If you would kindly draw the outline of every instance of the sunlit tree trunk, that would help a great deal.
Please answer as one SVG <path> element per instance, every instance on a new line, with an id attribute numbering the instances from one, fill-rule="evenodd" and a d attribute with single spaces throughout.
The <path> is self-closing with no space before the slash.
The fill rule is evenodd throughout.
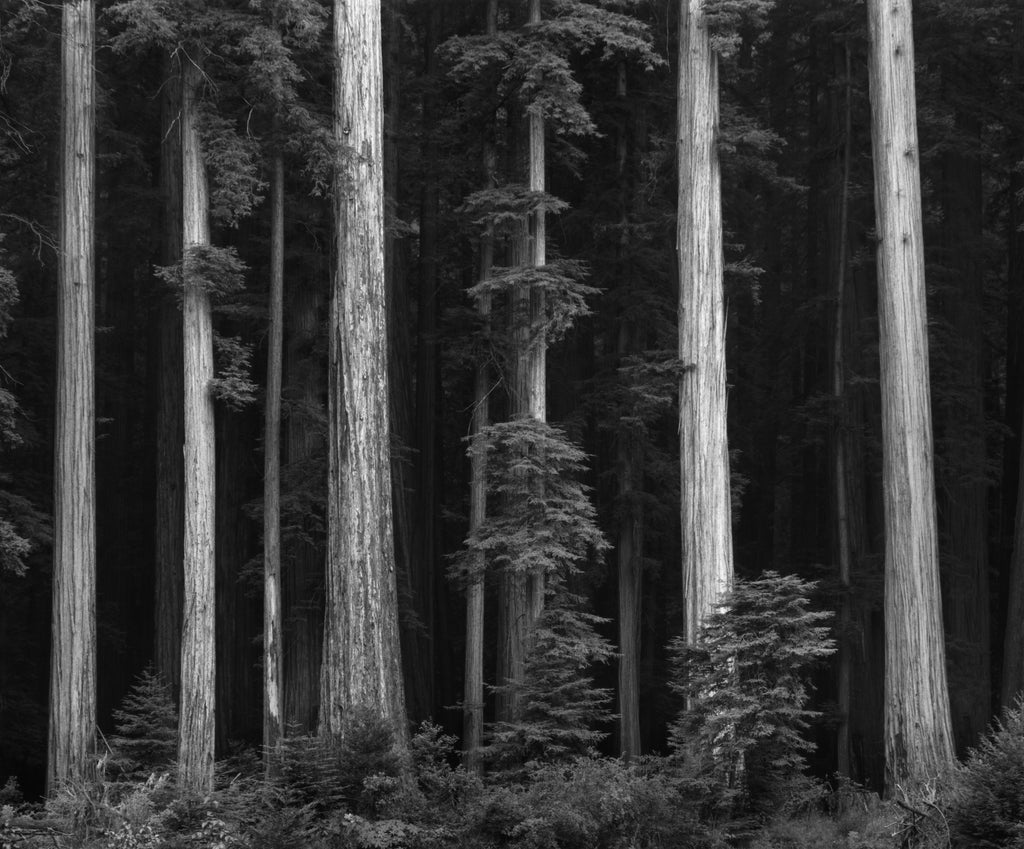
<path id="1" fill-rule="evenodd" d="M 869 63 L 878 247 L 879 303 L 885 521 L 885 613 L 886 631 L 885 702 L 886 793 L 895 796 L 916 793 L 924 784 L 941 776 L 953 765 L 953 754 L 940 597 L 933 466 L 920 183 L 916 121 L 913 38 L 910 0 L 869 0 L 870 59 Z"/>
<path id="2" fill-rule="evenodd" d="M 686 639 L 695 642 L 702 620 L 711 613 L 730 587 L 733 575 L 725 352 L 726 315 L 724 306 L 720 174 L 717 150 L 718 108 L 718 60 L 711 47 L 702 0 L 681 0 L 678 93 L 678 188 L 677 245 L 679 265 L 679 361 L 684 371 L 680 381 L 679 422 L 681 457 L 681 512 L 683 583 Z"/>
<path id="3" fill-rule="evenodd" d="M 407 734 L 399 646 L 391 498 L 384 274 L 381 29 L 379 0 L 334 1 L 335 92 L 334 127 L 336 140 L 356 155 L 342 155 L 337 169 L 335 195 L 337 260 L 330 319 L 328 531 L 325 632 L 321 691 L 320 732 L 340 736 L 352 711 L 366 708 L 393 725 L 398 744 L 403 744 Z"/>
<path id="4" fill-rule="evenodd" d="M 183 593 L 183 451 L 184 433 L 183 410 L 183 356 L 182 315 L 176 292 L 162 295 L 157 313 L 156 446 L 154 640 L 154 663 L 157 671 L 167 680 L 176 701 L 180 692 L 181 646 Z M 162 264 L 168 268 L 180 261 L 182 248 L 181 139 L 177 126 L 180 107 L 181 77 L 178 62 L 168 56 L 161 95 L 161 161 L 160 183 L 163 203 Z"/>
<path id="5" fill-rule="evenodd" d="M 497 695 L 496 710 L 498 720 L 512 720 L 518 712 L 518 690 L 524 679 L 526 654 L 531 631 L 544 606 L 544 575 L 506 574 L 501 575 L 499 585 L 497 681 L 511 686 Z M 546 421 L 546 344 L 540 324 L 545 310 L 545 294 L 527 284 L 516 283 L 511 296 L 513 357 L 511 397 L 511 418 L 531 418 Z M 522 234 L 514 238 L 511 248 L 512 265 L 539 267 L 546 263 L 546 227 L 544 211 L 537 210 L 523 226 Z M 528 189 L 542 192 L 545 187 L 545 151 L 544 118 L 534 110 L 526 115 L 527 148 L 526 163 Z M 540 0 L 530 0 L 528 24 L 538 24 L 541 20 Z"/>
<path id="6" fill-rule="evenodd" d="M 63 783 L 86 779 L 94 767 L 96 708 L 96 573 L 94 328 L 95 134 L 95 12 L 92 0 L 70 0 L 63 5 L 62 37 L 60 233 L 54 486 L 53 598 L 47 791 L 53 795 Z"/>
<path id="7" fill-rule="evenodd" d="M 264 448 L 264 604 L 263 631 L 263 741 L 265 766 L 268 776 L 272 770 L 274 754 L 284 731 L 283 710 L 283 684 L 281 584 L 280 499 L 280 438 L 283 340 L 284 237 L 284 167 L 282 154 L 278 151 L 273 155 L 271 181 L 271 246 L 268 348 Z"/>
<path id="8" fill-rule="evenodd" d="M 182 95 L 179 121 L 182 142 L 184 290 L 183 294 L 185 519 L 184 532 L 184 613 L 181 652 L 181 699 L 178 765 L 180 787 L 184 793 L 206 793 L 212 788 L 215 738 L 215 434 L 213 398 L 211 388 L 213 376 L 212 318 L 209 294 L 190 279 L 189 249 L 210 244 L 207 186 L 197 122 L 197 101 L 202 78 L 197 55 L 182 56 Z"/>

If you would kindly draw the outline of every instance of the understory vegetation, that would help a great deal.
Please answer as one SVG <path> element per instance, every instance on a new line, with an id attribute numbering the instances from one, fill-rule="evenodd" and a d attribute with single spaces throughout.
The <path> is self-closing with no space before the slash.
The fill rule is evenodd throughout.
<path id="1" fill-rule="evenodd" d="M 585 743 L 601 736 L 582 732 L 599 712 L 583 717 L 554 703 L 525 715 L 517 734 L 538 745 L 510 746 L 507 727 L 492 727 L 487 769 L 479 776 L 460 766 L 457 739 L 424 722 L 412 736 L 407 749 L 397 744 L 387 723 L 369 712 L 354 712 L 339 738 L 292 734 L 266 762 L 257 749 L 239 750 L 218 765 L 216 789 L 203 799 L 180 794 L 174 783 L 177 716 L 167 686 L 151 671 L 143 674 L 117 714 L 117 733 L 107 739 L 94 780 L 68 785 L 45 804 L 26 804 L 14 779 L 0 791 L 0 847 L 33 847 L 257 849 L 511 847 L 518 849 L 641 849 L 645 847 L 785 849 L 903 847 L 1019 847 L 1024 845 L 1024 705 L 1008 712 L 959 769 L 915 797 L 883 802 L 875 793 L 846 782 L 810 776 L 808 732 L 822 717 L 809 708 L 811 673 L 833 650 L 825 615 L 809 608 L 813 584 L 769 571 L 760 580 L 738 583 L 720 612 L 709 618 L 695 647 L 676 643 L 673 689 L 682 698 L 667 754 L 626 760 L 601 756 Z M 564 673 L 587 704 L 599 704 L 608 695 L 594 686 L 571 652 L 549 654 L 548 666 L 563 658 Z M 543 740 L 574 740 L 578 745 L 543 745 Z"/>

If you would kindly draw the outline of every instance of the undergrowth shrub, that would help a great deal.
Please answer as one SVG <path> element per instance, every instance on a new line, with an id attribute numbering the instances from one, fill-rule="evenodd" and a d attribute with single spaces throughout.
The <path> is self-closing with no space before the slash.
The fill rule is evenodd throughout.
<path id="1" fill-rule="evenodd" d="M 737 581 L 720 608 L 703 622 L 695 646 L 677 638 L 672 644 L 675 692 L 684 698 L 686 706 L 670 728 L 670 744 L 675 755 L 690 764 L 695 786 L 723 806 L 752 806 L 775 811 L 780 805 L 805 806 L 820 794 L 820 788 L 805 779 L 806 755 L 814 746 L 804 735 L 810 721 L 820 714 L 809 709 L 809 669 L 836 650 L 824 622 L 832 614 L 808 609 L 815 584 L 769 571 L 757 580 Z"/>
<path id="2" fill-rule="evenodd" d="M 1005 711 L 1001 721 L 996 722 L 958 771 L 946 813 L 954 847 L 990 847 L 994 849 L 1024 849 L 1024 702 L 1018 700 L 1016 706 Z"/>
<path id="3" fill-rule="evenodd" d="M 169 684 L 151 667 L 142 672 L 122 702 L 120 708 L 114 711 L 115 733 L 109 740 L 111 751 L 107 766 L 113 768 L 119 777 L 132 781 L 145 781 L 150 774 L 169 771 L 176 757 L 178 740 L 178 717 Z"/>

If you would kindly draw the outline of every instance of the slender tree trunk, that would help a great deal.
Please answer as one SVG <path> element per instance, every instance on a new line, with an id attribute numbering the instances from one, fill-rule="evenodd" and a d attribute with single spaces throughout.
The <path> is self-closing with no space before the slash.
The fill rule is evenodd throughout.
<path id="1" fill-rule="evenodd" d="M 680 381 L 681 510 L 683 585 L 687 641 L 695 642 L 702 621 L 712 612 L 732 583 L 733 575 L 725 352 L 726 315 L 724 306 L 720 179 L 716 134 L 718 125 L 718 60 L 711 47 L 702 0 L 681 0 L 680 15 L 678 118 L 678 188 L 677 245 L 679 265 L 679 359 L 684 372 Z"/>
<path id="2" fill-rule="evenodd" d="M 439 492 L 438 485 L 438 402 L 439 398 L 438 345 L 438 304 L 439 298 L 438 243 L 439 192 L 435 86 L 438 76 L 437 35 L 440 25 L 440 3 L 427 4 L 424 42 L 426 86 L 422 101 L 423 152 L 425 171 L 420 208 L 420 258 L 417 321 L 416 382 L 417 482 L 416 554 L 412 566 L 412 591 L 418 630 L 412 662 L 417 670 L 415 695 L 407 693 L 411 718 L 418 719 L 430 714 L 433 708 L 433 674 L 435 670 L 435 570 L 437 565 Z"/>
<path id="3" fill-rule="evenodd" d="M 156 468 L 155 527 L 154 660 L 156 669 L 169 684 L 176 703 L 180 694 L 181 648 L 183 589 L 183 540 L 184 518 L 183 482 L 184 407 L 182 314 L 176 293 L 161 297 L 157 317 L 157 329 Z M 165 80 L 161 94 L 161 166 L 160 181 L 163 200 L 163 241 L 161 262 L 169 268 L 180 261 L 182 248 L 181 137 L 177 126 L 181 104 L 181 69 L 177 61 L 169 56 L 165 62 Z"/>
<path id="4" fill-rule="evenodd" d="M 334 126 L 336 140 L 358 154 L 340 159 L 335 188 L 337 258 L 330 324 L 329 411 L 328 546 L 325 625 L 320 724 L 322 734 L 343 735 L 346 718 L 359 709 L 368 709 L 392 725 L 400 747 L 407 737 L 399 644 L 390 476 L 386 315 L 384 276 L 381 29 L 379 0 L 350 3 L 334 0 L 335 93 Z"/>
<path id="5" fill-rule="evenodd" d="M 885 532 L 886 709 L 885 714 L 886 792 L 892 796 L 916 793 L 924 784 L 945 774 L 954 762 L 946 675 L 938 565 L 920 184 L 916 122 L 913 37 L 909 0 L 869 0 L 870 80 L 878 253 Z"/>
<path id="6" fill-rule="evenodd" d="M 213 378 L 212 319 L 209 294 L 190 279 L 190 249 L 210 244 L 207 187 L 196 114 L 201 75 L 197 55 L 182 57 L 182 92 L 180 126 L 182 150 L 184 291 L 183 296 L 184 416 L 184 614 L 181 653 L 181 701 L 179 747 L 179 781 L 182 792 L 204 794 L 212 788 L 215 738 L 215 498 L 215 437 L 213 400 L 210 383 Z"/>
<path id="7" fill-rule="evenodd" d="M 839 712 L 837 731 L 837 771 L 841 776 L 851 777 L 851 754 L 850 731 L 852 667 L 852 602 L 851 598 L 853 553 L 851 540 L 848 454 L 846 446 L 848 422 L 846 398 L 846 375 L 844 341 L 846 330 L 846 288 L 852 117 L 849 45 L 842 45 L 844 83 L 841 172 L 835 242 L 835 305 L 833 337 L 832 384 L 837 419 L 833 442 L 835 510 L 835 539 L 842 596 L 840 610 L 837 697 Z"/>
<path id="8" fill-rule="evenodd" d="M 284 646 L 285 717 L 299 733 L 311 733 L 317 728 L 324 619 L 322 603 L 324 570 L 324 549 L 313 541 L 318 536 L 317 517 L 305 516 L 297 519 L 301 530 L 283 542 L 285 568 L 283 576 L 284 605 L 287 613 L 284 625 Z M 322 304 L 322 294 L 311 282 L 289 287 L 288 307 L 287 364 L 290 401 L 285 431 L 289 478 L 308 487 L 310 476 L 317 479 L 315 486 L 322 493 L 326 486 L 323 461 L 327 453 L 317 421 L 323 409 L 322 394 L 326 383 L 319 358 L 314 349 L 320 329 L 319 311 Z"/>
<path id="9" fill-rule="evenodd" d="M 96 716 L 96 573 L 94 320 L 95 142 L 95 12 L 92 0 L 69 0 L 63 6 L 62 35 L 60 242 L 54 484 L 54 548 L 50 700 L 47 791 L 51 796 L 62 784 L 88 778 L 93 768 Z"/>
<path id="10" fill-rule="evenodd" d="M 497 695 L 496 708 L 498 721 L 515 719 L 519 710 L 518 690 L 524 681 L 526 655 L 531 631 L 544 606 L 544 575 L 506 574 L 500 577 L 498 621 L 499 638 L 497 676 L 499 683 L 512 685 Z M 515 284 L 511 299 L 514 358 L 511 403 L 512 418 L 531 418 L 546 421 L 546 344 L 540 324 L 545 310 L 545 294 L 528 284 Z M 538 211 L 523 223 L 522 234 L 513 240 L 511 256 L 513 266 L 541 267 L 546 263 L 546 223 L 543 211 Z M 532 191 L 545 191 L 545 150 L 543 117 L 535 111 L 529 111 L 526 118 L 527 144 L 527 186 Z M 540 0 L 530 0 L 528 24 L 538 24 L 541 19 Z"/>
<path id="11" fill-rule="evenodd" d="M 643 485 L 643 447 L 634 420 L 624 416 L 618 426 L 616 447 L 619 487 L 618 491 L 620 518 L 617 543 L 619 634 L 618 701 L 619 711 L 619 753 L 628 760 L 641 754 L 639 693 L 640 625 L 642 606 L 642 587 L 644 532 L 644 512 L 640 497 Z M 626 64 L 620 61 L 618 68 L 617 97 L 624 114 L 619 128 L 616 153 L 619 185 L 620 227 L 618 260 L 623 273 L 623 285 L 628 293 L 633 292 L 633 273 L 629 266 L 629 230 L 630 207 L 635 190 L 631 176 L 630 160 L 636 153 L 630 149 L 630 140 L 639 141 L 636 123 L 629 114 Z M 622 318 L 619 328 L 618 352 L 620 359 L 639 350 L 637 328 L 631 318 Z"/>
<path id="12" fill-rule="evenodd" d="M 271 182 L 271 246 L 268 351 L 264 449 L 264 592 L 263 641 L 263 741 L 265 770 L 268 778 L 272 772 L 274 755 L 284 731 L 283 710 L 283 683 L 281 585 L 280 500 L 280 439 L 283 336 L 284 240 L 284 167 L 282 154 L 278 151 L 273 156 Z"/>

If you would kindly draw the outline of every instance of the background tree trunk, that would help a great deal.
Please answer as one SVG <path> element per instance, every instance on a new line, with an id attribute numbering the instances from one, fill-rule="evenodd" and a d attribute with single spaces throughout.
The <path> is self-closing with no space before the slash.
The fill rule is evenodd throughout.
<path id="1" fill-rule="evenodd" d="M 281 585 L 280 506 L 280 431 L 283 342 L 284 234 L 284 167 L 282 154 L 278 151 L 273 156 L 271 182 L 271 243 L 268 348 L 264 449 L 264 604 L 263 629 L 263 742 L 265 766 L 268 777 L 272 770 L 274 753 L 284 732 L 283 707 L 283 685 Z"/>
<path id="2" fill-rule="evenodd" d="M 390 475 L 386 314 L 384 282 L 381 28 L 379 0 L 350 4 L 334 0 L 335 91 L 334 126 L 336 140 L 358 155 L 343 157 L 337 171 L 335 191 L 337 258 L 330 324 L 328 530 L 324 650 L 322 671 L 320 731 L 341 736 L 352 710 L 367 709 L 392 724 L 399 746 L 407 737 L 399 644 Z"/>
<path id="3" fill-rule="evenodd" d="M 182 315 L 177 293 L 165 293 L 160 299 L 156 318 L 157 326 L 156 407 L 155 582 L 154 661 L 156 669 L 169 684 L 176 703 L 180 694 L 181 648 L 183 590 L 183 475 L 184 409 Z M 181 67 L 174 58 L 165 60 L 164 84 L 161 91 L 161 117 L 160 182 L 163 204 L 162 250 L 161 261 L 166 268 L 180 262 L 182 249 L 181 138 L 177 125 L 181 103 Z"/>
<path id="4" fill-rule="evenodd" d="M 184 529 L 184 613 L 181 655 L 181 697 L 179 755 L 179 786 L 184 793 L 204 793 L 212 789 L 215 739 L 215 440 L 214 411 L 211 383 L 213 378 L 212 319 L 209 294 L 189 279 L 189 252 L 192 247 L 209 245 L 208 196 L 196 111 L 201 75 L 197 55 L 182 57 L 182 92 L 180 122 L 182 150 L 184 291 L 183 295 L 185 520 Z"/>
<path id="5" fill-rule="evenodd" d="M 57 382 L 54 477 L 54 542 L 50 703 L 47 790 L 51 796 L 64 782 L 84 780 L 93 768 L 96 720 L 96 574 L 94 311 L 95 283 L 94 258 L 95 205 L 95 12 L 92 0 L 70 0 L 63 5 L 62 34 L 60 240 L 57 334 Z"/>
<path id="6" fill-rule="evenodd" d="M 885 541 L 886 704 L 885 709 L 886 792 L 890 795 L 912 794 L 947 771 L 954 764 L 940 598 L 934 488 L 924 264 L 911 9 L 908 0 L 869 0 L 870 59 L 869 63 L 878 250 Z"/>
<path id="7" fill-rule="evenodd" d="M 680 380 L 679 422 L 681 457 L 681 508 L 683 585 L 686 640 L 695 642 L 701 623 L 733 582 L 729 453 L 728 448 L 725 346 L 726 318 L 724 305 L 720 181 L 716 134 L 718 125 L 718 60 L 711 47 L 701 0 L 681 0 L 678 93 L 678 187 L 677 246 L 679 266 L 679 360 L 684 372 Z"/>

